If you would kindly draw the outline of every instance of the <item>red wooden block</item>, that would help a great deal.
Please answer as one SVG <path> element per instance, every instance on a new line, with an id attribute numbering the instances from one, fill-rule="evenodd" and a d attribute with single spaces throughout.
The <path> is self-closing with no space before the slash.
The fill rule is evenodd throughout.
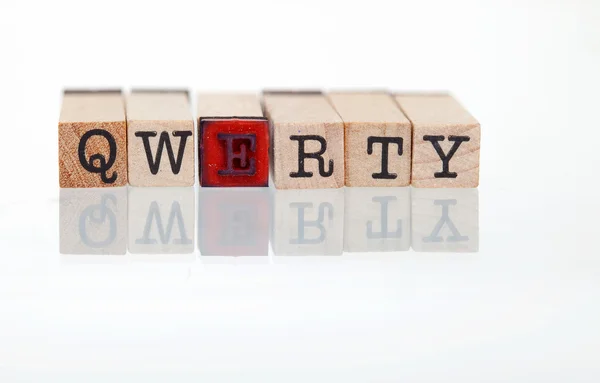
<path id="1" fill-rule="evenodd" d="M 199 160 L 200 178 L 200 185 L 210 187 L 239 187 L 248 186 L 252 187 L 261 186 L 267 187 L 269 174 L 269 130 L 268 121 L 264 118 L 206 118 L 199 121 L 200 152 Z"/>

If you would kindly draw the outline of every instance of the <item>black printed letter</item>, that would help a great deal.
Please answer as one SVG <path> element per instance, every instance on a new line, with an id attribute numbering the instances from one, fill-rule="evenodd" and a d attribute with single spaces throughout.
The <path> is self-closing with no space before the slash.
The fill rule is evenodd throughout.
<path id="1" fill-rule="evenodd" d="M 379 137 L 369 136 L 367 142 L 367 154 L 371 155 L 373 152 L 373 147 L 374 143 L 380 143 L 382 147 L 382 151 L 381 172 L 372 174 L 372 178 L 377 179 L 397 179 L 397 174 L 388 172 L 388 149 L 390 143 L 395 143 L 398 147 L 398 155 L 401 156 L 403 152 L 402 148 L 403 144 L 403 139 L 400 137 Z"/>
<path id="2" fill-rule="evenodd" d="M 466 136 L 449 136 L 447 140 L 454 142 L 454 143 L 447 155 L 445 155 L 438 141 L 444 141 L 444 136 L 438 136 L 424 135 L 423 140 L 431 142 L 438 155 L 443 163 L 443 168 L 442 172 L 437 172 L 433 174 L 435 178 L 457 178 L 457 173 L 453 172 L 449 172 L 449 161 L 454 155 L 458 149 L 462 142 L 466 142 L 470 141 L 470 137 Z"/>
<path id="3" fill-rule="evenodd" d="M 157 174 L 159 170 L 162 156 L 163 146 L 166 146 L 167 152 L 173 173 L 178 174 L 181 168 L 187 138 L 193 135 L 191 131 L 174 131 L 172 136 L 180 137 L 180 141 L 178 153 L 176 159 L 173 151 L 168 132 L 163 131 L 160 136 L 157 148 L 156 159 L 152 159 L 152 153 L 149 138 L 157 136 L 157 133 L 152 131 L 140 131 L 135 133 L 135 136 L 142 138 L 150 170 L 153 175 Z"/>
<path id="4" fill-rule="evenodd" d="M 325 152 L 327 148 L 327 142 L 322 136 L 316 135 L 292 135 L 289 139 L 298 141 L 298 172 L 291 172 L 289 177 L 296 178 L 304 177 L 309 178 L 313 176 L 313 172 L 306 172 L 304 169 L 304 160 L 309 158 L 318 160 L 319 166 L 319 174 L 323 177 L 328 177 L 333 174 L 334 166 L 333 160 L 329 159 L 329 171 L 325 171 L 325 162 L 322 156 Z M 321 149 L 317 152 L 311 153 L 305 153 L 305 141 L 308 140 L 318 141 L 321 145 Z"/>
<path id="5" fill-rule="evenodd" d="M 79 160 L 84 169 L 93 173 L 100 173 L 101 180 L 105 183 L 110 184 L 114 183 L 117 178 L 117 173 L 114 171 L 111 177 L 107 177 L 107 172 L 113 165 L 116 159 L 117 149 L 115 139 L 110 133 L 105 130 L 99 129 L 92 129 L 83 135 L 80 140 L 78 151 Z M 109 145 L 109 157 L 108 162 L 103 154 L 94 154 L 89 157 L 89 159 L 86 159 L 86 148 L 87 142 L 91 137 L 96 135 L 101 136 L 105 138 Z M 93 164 L 97 159 L 98 165 Z"/>
<path id="6" fill-rule="evenodd" d="M 256 172 L 255 158 L 250 158 L 248 162 L 247 147 L 246 143 L 248 143 L 249 141 L 250 151 L 255 152 L 256 150 L 256 134 L 237 134 L 219 133 L 217 136 L 218 140 L 226 141 L 227 169 L 217 171 L 219 175 L 242 175 L 253 176 Z M 239 144 L 239 153 L 234 153 L 234 140 L 240 140 L 245 141 Z M 240 162 L 239 169 L 234 167 L 234 159 L 238 159 Z"/>

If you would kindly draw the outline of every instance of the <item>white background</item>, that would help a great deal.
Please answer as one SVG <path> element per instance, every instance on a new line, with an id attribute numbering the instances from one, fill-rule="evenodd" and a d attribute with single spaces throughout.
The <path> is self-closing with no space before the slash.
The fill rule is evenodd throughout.
<path id="1" fill-rule="evenodd" d="M 483 381 L 596 382 L 600 377 L 600 277 L 598 171 L 600 60 L 600 4 L 596 1 L 303 1 L 294 4 L 282 1 L 113 1 L 5 1 L 0 2 L 0 185 L 0 377 L 2 381 L 117 381 L 314 382 Z M 58 207 L 57 126 L 61 89 L 66 86 L 184 86 L 199 90 L 258 90 L 269 87 L 386 88 L 397 90 L 450 89 L 482 124 L 479 253 L 472 255 L 424 253 L 348 254 L 334 260 L 311 257 L 288 263 L 213 265 L 198 261 L 188 264 L 63 267 L 58 252 Z"/>

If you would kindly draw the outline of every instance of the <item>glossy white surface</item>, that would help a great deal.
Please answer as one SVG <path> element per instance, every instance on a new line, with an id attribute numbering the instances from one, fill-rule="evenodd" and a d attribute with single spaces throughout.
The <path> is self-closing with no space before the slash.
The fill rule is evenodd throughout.
<path id="1" fill-rule="evenodd" d="M 598 171 L 598 100 L 600 58 L 599 7 L 595 2 L 515 2 L 469 1 L 447 2 L 309 2 L 293 7 L 277 1 L 189 3 L 174 1 L 154 7 L 134 1 L 94 6 L 62 1 L 32 5 L 5 1 L 0 6 L 2 48 L 0 101 L 2 144 L 0 152 L 0 381 L 79 381 L 342 382 L 454 381 L 459 382 L 597 382 L 600 377 L 600 278 Z M 184 219 L 187 231 L 195 235 L 193 253 L 175 254 L 76 255 L 60 253 L 61 245 L 77 250 L 80 214 L 93 201 L 62 210 L 57 177 L 57 122 L 62 86 L 191 86 L 197 89 L 257 90 L 263 87 L 386 87 L 394 89 L 450 89 L 482 124 L 481 185 L 465 206 L 458 216 L 451 216 L 460 236 L 445 226 L 440 235 L 476 238 L 478 244 L 452 250 L 418 243 L 439 223 L 438 195 L 418 197 L 412 189 L 389 191 L 399 204 L 386 215 L 389 233 L 410 220 L 410 238 L 369 241 L 359 234 L 382 232 L 381 211 L 369 191 L 345 189 L 324 213 L 322 221 L 316 206 L 328 201 L 324 193 L 246 193 L 232 210 L 211 193 L 197 188 L 179 203 L 182 213 L 194 211 L 193 223 Z M 124 230 L 114 233 L 119 251 L 142 238 L 152 202 L 157 201 L 165 231 L 174 196 L 146 193 L 132 201 L 131 187 L 123 194 L 128 206 L 118 216 Z M 264 253 L 264 220 L 252 231 L 242 224 L 256 216 L 256 206 L 268 207 L 279 231 L 263 256 L 207 256 L 202 254 L 230 250 L 217 246 L 240 231 L 256 242 L 251 251 Z M 337 255 L 288 256 L 272 251 L 277 239 L 286 251 L 298 233 L 300 209 L 289 203 L 314 204 L 302 213 L 311 222 L 304 238 L 320 238 L 322 224 L 333 243 L 305 250 Z M 160 233 L 153 227 L 147 236 L 160 242 Z M 175 243 L 165 243 L 160 252 L 173 252 Z M 219 216 L 223 226 L 209 226 Z M 364 209 L 357 209 L 354 201 L 364 201 Z M 339 252 L 345 247 L 365 252 Z"/>

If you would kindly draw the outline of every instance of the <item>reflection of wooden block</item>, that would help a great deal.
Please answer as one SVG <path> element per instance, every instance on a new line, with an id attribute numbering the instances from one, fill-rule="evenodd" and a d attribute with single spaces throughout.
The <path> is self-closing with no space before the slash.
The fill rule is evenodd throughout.
<path id="1" fill-rule="evenodd" d="M 350 252 L 373 252 L 396 251 L 406 251 L 410 249 L 411 227 L 410 223 L 411 215 L 410 188 L 345 188 L 345 201 L 344 250 Z"/>
<path id="2" fill-rule="evenodd" d="M 329 103 L 324 95 L 320 94 L 274 92 L 264 94 L 264 100 L 265 112 L 270 121 L 271 127 L 273 162 L 273 170 L 275 186 L 280 189 L 323 188 L 337 188 L 344 185 L 344 132 L 342 120 Z"/>
<path id="3" fill-rule="evenodd" d="M 133 186 L 193 186 L 195 180 L 194 139 L 194 124 L 190 108 L 187 91 L 133 91 L 127 98 L 128 148 L 129 183 Z"/>
<path id="4" fill-rule="evenodd" d="M 226 189 L 200 188 L 198 214 L 199 212 L 198 236 L 199 248 L 202 256 L 222 255 L 233 256 L 268 256 L 270 209 L 269 190 L 265 188 L 230 188 Z"/>
<path id="5" fill-rule="evenodd" d="M 443 94 L 431 95 L 398 95 L 396 99 L 402 109 L 413 125 L 413 143 L 412 186 L 433 188 L 438 187 L 454 188 L 459 187 L 473 188 L 478 186 L 479 180 L 480 125 L 452 96 Z"/>
<path id="6" fill-rule="evenodd" d="M 59 169 L 60 187 L 67 188 L 100 187 L 122 186 L 127 184 L 127 165 L 126 128 L 125 113 L 121 91 L 65 91 L 63 101 L 59 124 Z"/>
<path id="7" fill-rule="evenodd" d="M 115 188 L 111 189 L 60 190 L 60 254 L 115 255 L 122 255 L 126 254 L 127 236 L 127 188 Z"/>
<path id="8" fill-rule="evenodd" d="M 185 187 L 173 188 L 139 188 L 131 187 L 129 191 L 129 211 L 128 215 L 129 227 L 129 251 L 133 254 L 185 254 L 194 252 L 195 212 L 195 196 L 194 189 Z"/>
<path id="9" fill-rule="evenodd" d="M 345 186 L 406 186 L 410 185 L 411 169 L 411 124 L 399 108 L 391 95 L 384 93 L 332 93 L 327 96 L 344 122 L 345 136 Z"/>
<path id="10" fill-rule="evenodd" d="M 424 252 L 477 252 L 479 247 L 479 230 L 478 189 L 412 189 L 412 246 L 415 251 Z"/>
<path id="11" fill-rule="evenodd" d="M 204 186 L 268 186 L 269 168 L 269 133 L 268 122 L 263 115 L 259 99 L 256 95 L 248 94 L 198 94 L 198 120 L 200 184 Z"/>
<path id="12" fill-rule="evenodd" d="M 329 190 L 307 190 L 303 191 L 291 190 L 276 190 L 274 198 L 274 217 L 272 227 L 272 246 L 275 255 L 341 255 L 343 248 L 344 216 L 344 189 L 333 189 Z"/>

